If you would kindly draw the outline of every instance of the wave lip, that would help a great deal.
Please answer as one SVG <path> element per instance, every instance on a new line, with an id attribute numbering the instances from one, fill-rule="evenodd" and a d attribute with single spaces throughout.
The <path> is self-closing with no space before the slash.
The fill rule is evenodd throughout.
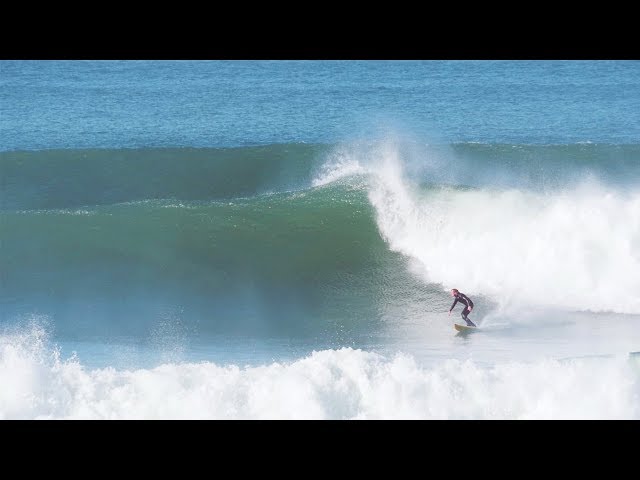
<path id="1" fill-rule="evenodd" d="M 609 185 L 637 187 L 640 180 L 640 145 L 575 144 L 571 145 L 521 145 L 461 143 L 434 145 L 376 141 L 334 145 L 294 143 L 228 148 L 73 149 L 0 152 L 0 210 L 40 210 L 67 209 L 160 199 L 172 199 L 184 202 L 222 200 L 250 197 L 267 193 L 301 190 L 372 172 L 383 157 L 393 150 L 405 163 L 404 168 L 412 178 L 435 185 L 458 185 L 478 187 L 522 188 L 536 191 L 558 189 L 575 184 L 577 179 L 592 176 Z"/>

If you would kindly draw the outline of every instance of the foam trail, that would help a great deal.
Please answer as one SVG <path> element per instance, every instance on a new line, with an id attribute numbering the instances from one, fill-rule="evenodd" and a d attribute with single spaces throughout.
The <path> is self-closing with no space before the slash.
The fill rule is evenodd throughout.
<path id="1" fill-rule="evenodd" d="M 436 419 L 570 419 L 591 418 L 630 419 L 639 418 L 640 371 L 631 358 L 615 357 L 602 359 L 544 360 L 533 363 L 513 363 L 483 368 L 471 361 L 450 360 L 429 368 L 418 365 L 413 357 L 401 354 L 388 359 L 375 353 L 350 348 L 320 351 L 290 363 L 274 363 L 257 367 L 221 366 L 211 363 L 165 364 L 152 369 L 126 370 L 85 368 L 76 357 L 63 361 L 56 352 L 42 343 L 42 336 L 36 332 L 3 337 L 0 342 L 0 419 L 136 419 L 197 418 L 230 419 L 394 419 L 413 418 Z"/>

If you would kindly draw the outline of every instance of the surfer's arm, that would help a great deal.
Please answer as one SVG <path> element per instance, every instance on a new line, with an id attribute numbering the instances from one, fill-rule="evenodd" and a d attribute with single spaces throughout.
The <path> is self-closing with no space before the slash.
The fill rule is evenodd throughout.
<path id="1" fill-rule="evenodd" d="M 449 311 L 450 312 L 451 312 L 457 303 L 458 302 L 458 298 L 455 298 L 455 299 Z"/>

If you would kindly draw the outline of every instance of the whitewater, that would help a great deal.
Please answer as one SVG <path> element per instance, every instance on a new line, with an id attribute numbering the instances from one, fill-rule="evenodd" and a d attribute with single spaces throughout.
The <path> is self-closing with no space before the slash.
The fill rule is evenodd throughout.
<path id="1" fill-rule="evenodd" d="M 164 364 L 151 369 L 119 370 L 113 368 L 87 369 L 75 358 L 62 360 L 57 350 L 48 350 L 41 331 L 37 329 L 19 338 L 3 337 L 0 346 L 0 381 L 11 388 L 3 388 L 0 394 L 1 418 L 70 419 L 275 419 L 612 419 L 639 418 L 640 358 L 617 357 L 601 359 L 547 360 L 529 364 L 515 362 L 482 368 L 470 360 L 447 360 L 437 367 L 423 368 L 409 355 L 398 354 L 389 359 L 371 352 L 348 348 L 320 351 L 290 363 L 277 362 L 256 367 L 224 366 L 209 362 Z"/>

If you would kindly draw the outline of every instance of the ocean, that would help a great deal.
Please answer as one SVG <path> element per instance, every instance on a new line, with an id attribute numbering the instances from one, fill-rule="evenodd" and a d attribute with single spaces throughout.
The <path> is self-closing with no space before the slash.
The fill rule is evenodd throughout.
<path id="1" fill-rule="evenodd" d="M 640 61 L 134 61 L 0 61 L 0 419 L 640 419 Z M 452 324 L 462 321 L 459 304 L 449 316 L 452 287 L 468 295 L 476 304 L 470 317 L 480 328 L 469 334 L 457 333 Z"/>

